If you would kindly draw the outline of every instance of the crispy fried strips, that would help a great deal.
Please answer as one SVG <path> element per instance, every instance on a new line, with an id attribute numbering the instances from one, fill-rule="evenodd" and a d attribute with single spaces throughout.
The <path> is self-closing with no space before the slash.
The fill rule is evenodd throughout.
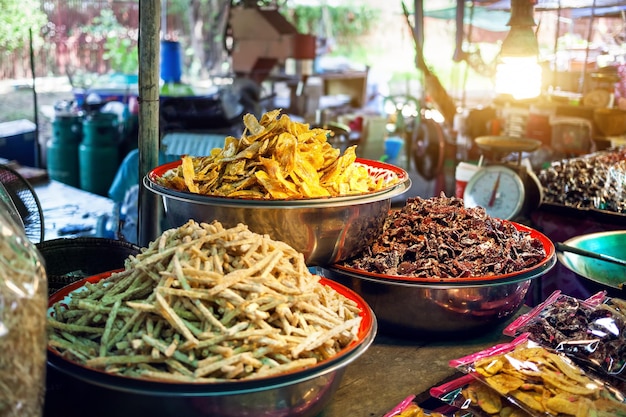
<path id="1" fill-rule="evenodd" d="M 67 306 L 57 303 L 48 322 L 50 346 L 68 358 L 88 366 L 127 376 L 190 382 L 255 378 L 309 366 L 335 355 L 355 338 L 361 321 L 357 304 L 318 282 L 320 278 L 308 272 L 303 256 L 288 245 L 251 232 L 243 224 L 227 230 L 218 222 L 209 224 L 190 221 L 179 228 L 168 230 L 140 254 L 127 260 L 125 270 L 95 284 L 88 284 L 75 292 Z"/>

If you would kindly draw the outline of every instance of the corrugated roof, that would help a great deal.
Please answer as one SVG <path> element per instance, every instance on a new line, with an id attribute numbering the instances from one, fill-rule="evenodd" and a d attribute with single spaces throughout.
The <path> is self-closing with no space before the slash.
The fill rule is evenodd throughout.
<path id="1" fill-rule="evenodd" d="M 624 0 L 537 0 L 537 4 L 535 6 L 535 10 L 556 10 L 560 8 L 563 9 L 586 8 L 601 8 L 617 6 L 624 6 Z M 477 0 L 477 3 L 494 10 L 510 10 L 510 0 Z"/>

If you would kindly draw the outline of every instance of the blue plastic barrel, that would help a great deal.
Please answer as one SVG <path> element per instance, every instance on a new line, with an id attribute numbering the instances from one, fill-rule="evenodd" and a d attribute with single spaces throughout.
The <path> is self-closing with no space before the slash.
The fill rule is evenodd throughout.
<path id="1" fill-rule="evenodd" d="M 171 82 L 176 83 L 180 82 L 182 75 L 182 56 L 180 43 L 176 41 L 171 41 L 161 40 L 160 47 L 160 66 L 161 78 L 166 84 Z"/>

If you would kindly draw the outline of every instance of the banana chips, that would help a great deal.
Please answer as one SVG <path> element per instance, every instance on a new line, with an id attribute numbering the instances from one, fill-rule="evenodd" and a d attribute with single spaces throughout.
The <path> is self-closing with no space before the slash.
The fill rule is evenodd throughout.
<path id="1" fill-rule="evenodd" d="M 180 165 L 159 179 L 163 185 L 177 190 L 206 195 L 253 199 L 272 199 L 277 200 L 333 197 L 374 192 L 390 185 L 388 181 L 370 176 L 366 166 L 356 162 L 355 146 L 348 147 L 343 155 L 327 141 L 329 131 L 319 128 L 310 129 L 308 124 L 293 121 L 278 109 L 264 114 L 259 122 L 253 114 L 245 114 L 244 119 L 245 129 L 240 139 L 228 136 L 223 147 L 213 149 L 210 155 L 201 157 L 184 156 Z"/>

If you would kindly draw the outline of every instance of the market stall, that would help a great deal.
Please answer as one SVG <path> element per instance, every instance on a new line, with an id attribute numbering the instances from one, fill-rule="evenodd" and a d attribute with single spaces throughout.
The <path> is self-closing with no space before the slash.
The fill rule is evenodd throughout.
<path id="1" fill-rule="evenodd" d="M 27 403 L 35 417 L 41 407 L 45 416 L 113 415 L 188 416 L 420 416 L 403 412 L 409 406 L 447 415 L 495 415 L 503 409 L 519 408 L 524 416 L 580 416 L 580 409 L 617 416 L 626 416 L 624 349 L 626 329 L 626 303 L 621 297 L 624 282 L 596 283 L 603 292 L 578 294 L 562 282 L 561 264 L 584 280 L 556 243 L 600 229 L 621 230 L 626 172 L 624 149 L 616 145 L 599 150 L 601 140 L 590 134 L 605 123 L 595 119 L 586 123 L 553 123 L 548 132 L 531 123 L 526 108 L 543 103 L 505 96 L 485 122 L 491 132 L 470 137 L 474 153 L 461 162 L 478 163 L 454 196 L 410 197 L 394 208 L 391 203 L 410 189 L 414 176 L 397 164 L 357 157 L 355 147 L 335 148 L 326 129 L 300 122 L 277 109 L 243 116 L 244 132 L 238 137 L 229 136 L 203 155 L 184 154 L 172 162 L 160 163 L 158 39 L 159 3 L 142 1 L 139 88 L 139 246 L 114 270 L 92 271 L 51 295 L 39 326 L 47 325 L 47 374 Z M 26 253 L 36 251 L 1 211 L 2 232 Z M 612 235 L 610 256 L 623 256 L 620 238 Z M 441 394 L 451 381 L 470 376 L 457 385 L 455 397 Z M 448 96 L 443 102 L 446 127 L 454 125 Z M 39 280 L 44 264 L 33 254 L 36 276 Z M 588 109 L 568 104 L 558 112 Z M 600 251 L 585 240 L 582 249 Z M 539 150 L 554 152 L 542 160 Z"/>

